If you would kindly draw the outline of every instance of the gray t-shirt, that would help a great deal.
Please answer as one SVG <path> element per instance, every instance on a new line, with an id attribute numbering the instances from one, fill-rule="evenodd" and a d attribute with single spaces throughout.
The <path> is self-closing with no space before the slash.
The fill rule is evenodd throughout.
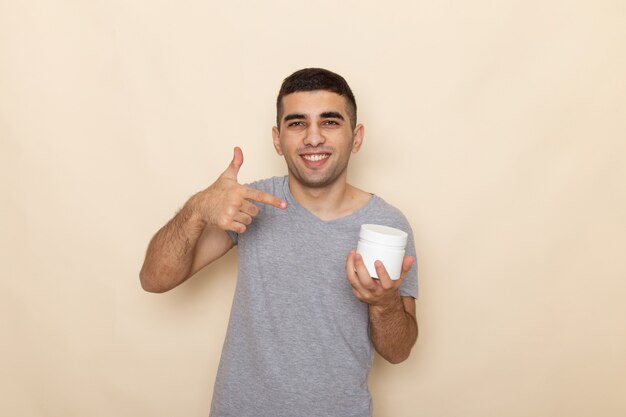
<path id="1" fill-rule="evenodd" d="M 368 329 L 368 306 L 354 297 L 345 272 L 346 259 L 350 250 L 356 248 L 361 223 L 374 223 L 399 228 L 410 233 L 406 253 L 415 257 L 415 246 L 410 226 L 402 213 L 374 194 L 366 205 L 353 214 L 331 221 L 323 221 L 297 203 L 290 192 L 287 177 L 275 177 L 249 185 L 285 200 L 290 204 L 284 210 L 261 204 L 259 214 L 244 234 L 230 234 L 238 248 L 238 277 L 228 329 L 215 385 L 211 413 L 211 417 L 365 417 L 371 415 L 371 399 L 366 380 L 372 363 L 372 347 Z M 417 275 L 415 265 L 400 287 L 400 295 L 417 297 Z"/>

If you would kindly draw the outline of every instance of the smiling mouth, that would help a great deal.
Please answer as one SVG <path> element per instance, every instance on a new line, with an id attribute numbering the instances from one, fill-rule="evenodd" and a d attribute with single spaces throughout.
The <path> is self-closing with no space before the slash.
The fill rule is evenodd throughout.
<path id="1" fill-rule="evenodd" d="M 326 153 L 322 153 L 324 154 L 309 154 L 301 155 L 302 158 L 308 161 L 315 162 L 317 162 L 326 159 L 330 157 L 330 154 Z"/>

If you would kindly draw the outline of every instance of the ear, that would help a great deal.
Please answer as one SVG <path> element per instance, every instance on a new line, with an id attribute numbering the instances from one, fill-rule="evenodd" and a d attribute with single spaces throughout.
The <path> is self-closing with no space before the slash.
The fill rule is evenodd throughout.
<path id="1" fill-rule="evenodd" d="M 272 130 L 272 134 L 274 147 L 278 155 L 283 156 L 283 154 L 280 143 L 280 133 L 277 127 L 273 127 Z"/>
<path id="2" fill-rule="evenodd" d="M 357 153 L 360 149 L 361 146 L 363 142 L 364 134 L 364 127 L 362 124 L 358 124 L 355 128 L 353 132 L 353 142 L 352 153 Z"/>

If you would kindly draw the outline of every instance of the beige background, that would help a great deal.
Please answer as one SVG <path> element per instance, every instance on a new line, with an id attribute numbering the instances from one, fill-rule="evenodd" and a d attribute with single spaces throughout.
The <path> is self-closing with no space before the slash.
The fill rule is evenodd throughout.
<path id="1" fill-rule="evenodd" d="M 376 416 L 626 416 L 626 186 L 626 7 L 624 1 L 389 1 L 247 2 L 114 0 L 57 2 L 35 0 L 0 4 L 0 251 L 1 271 L 0 416 L 206 416 L 235 282 L 235 252 L 230 254 L 169 294 L 155 295 L 141 292 L 138 273 L 149 238 L 193 193 L 209 185 L 229 163 L 233 145 L 242 146 L 246 160 L 239 177 L 245 182 L 286 172 L 271 143 L 275 96 L 283 77 L 303 66 L 323 66 L 345 75 L 355 90 L 367 136 L 363 150 L 353 160 L 350 181 L 378 194 L 404 211 L 416 231 L 420 268 L 420 338 L 409 361 L 395 367 L 376 358 L 371 379 Z"/>

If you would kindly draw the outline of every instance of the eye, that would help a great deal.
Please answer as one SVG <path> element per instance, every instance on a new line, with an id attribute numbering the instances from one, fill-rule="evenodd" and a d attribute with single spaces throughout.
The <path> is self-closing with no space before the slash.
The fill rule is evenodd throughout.
<path id="1" fill-rule="evenodd" d="M 288 124 L 288 127 L 297 127 L 304 126 L 304 122 L 300 121 L 293 121 Z"/>
<path id="2" fill-rule="evenodd" d="M 341 124 L 338 121 L 334 120 L 327 120 L 322 123 L 325 125 L 339 126 Z"/>

